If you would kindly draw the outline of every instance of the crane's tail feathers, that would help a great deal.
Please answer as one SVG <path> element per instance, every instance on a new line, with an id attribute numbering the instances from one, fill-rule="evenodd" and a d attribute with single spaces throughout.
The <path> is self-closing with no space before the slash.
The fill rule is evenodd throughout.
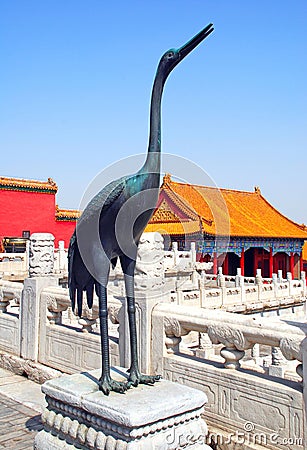
<path id="1" fill-rule="evenodd" d="M 91 309 L 93 306 L 93 298 L 94 290 L 93 292 L 94 287 L 94 283 L 92 283 L 86 287 L 86 294 L 88 307 Z"/>
<path id="2" fill-rule="evenodd" d="M 82 289 L 77 289 L 77 306 L 78 316 L 81 317 L 82 315 L 83 298 L 83 293 Z"/>
<path id="3" fill-rule="evenodd" d="M 77 304 L 77 312 L 80 318 L 82 316 L 83 298 L 83 291 L 86 291 L 86 295 L 88 307 L 91 309 L 93 305 L 93 298 L 94 280 L 84 264 L 80 254 L 77 241 L 76 233 L 75 231 L 71 238 L 69 247 L 68 256 L 68 266 L 69 274 L 68 276 L 69 292 L 71 303 L 72 308 L 74 312 Z"/>
<path id="4" fill-rule="evenodd" d="M 71 302 L 71 306 L 73 311 L 75 310 L 76 300 L 76 290 L 75 286 L 70 285 L 69 288 L 69 294 Z"/>
<path id="5" fill-rule="evenodd" d="M 74 232 L 70 240 L 70 242 L 68 252 L 68 279 L 69 293 L 73 312 L 75 310 L 76 296 L 76 286 L 73 274 L 73 264 L 75 251 L 76 241 L 76 236 L 75 232 Z"/>

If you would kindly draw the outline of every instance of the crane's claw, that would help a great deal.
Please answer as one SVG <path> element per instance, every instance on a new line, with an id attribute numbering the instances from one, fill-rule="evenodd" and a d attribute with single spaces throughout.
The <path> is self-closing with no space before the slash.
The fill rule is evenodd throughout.
<path id="1" fill-rule="evenodd" d="M 99 383 L 99 390 L 100 390 L 106 395 L 110 395 L 108 394 L 112 391 L 120 393 L 124 393 L 130 388 L 129 383 L 125 382 L 119 382 L 114 380 L 110 377 L 106 377 L 104 378 L 100 378 Z"/>
<path id="2" fill-rule="evenodd" d="M 140 384 L 142 384 L 153 385 L 153 384 L 161 379 L 161 375 L 155 375 L 153 376 L 141 374 L 139 371 L 135 370 L 130 370 L 130 374 L 128 380 L 128 387 L 130 388 L 131 386 L 136 387 Z"/>

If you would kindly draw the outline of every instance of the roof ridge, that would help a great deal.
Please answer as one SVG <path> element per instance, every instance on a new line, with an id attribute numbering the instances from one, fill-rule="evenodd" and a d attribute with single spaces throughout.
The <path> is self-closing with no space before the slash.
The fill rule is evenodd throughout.
<path id="1" fill-rule="evenodd" d="M 190 216 L 191 219 L 194 219 L 196 217 L 200 217 L 198 213 L 194 210 L 184 198 L 175 192 L 173 190 L 168 184 L 164 184 L 160 187 L 163 188 L 163 185 L 169 188 L 171 195 L 165 190 L 164 190 L 169 196 L 174 203 L 179 207 L 181 206 L 177 203 L 181 203 L 183 207 L 183 212 Z"/>
<path id="2" fill-rule="evenodd" d="M 29 179 L 12 177 L 8 177 L 0 176 L 0 186 L 11 188 L 32 189 L 37 189 L 53 191 L 57 192 L 58 186 L 50 176 L 47 181 Z"/>
<path id="3" fill-rule="evenodd" d="M 170 183 L 173 184 L 185 185 L 193 187 L 210 189 L 214 190 L 218 190 L 230 192 L 236 192 L 241 193 L 255 195 L 253 194 L 260 195 L 259 192 L 254 191 L 250 191 L 235 189 L 227 188 L 223 188 L 216 186 L 212 186 L 197 184 L 188 183 L 184 182 L 178 182 L 171 180 L 170 179 Z"/>
<path id="4" fill-rule="evenodd" d="M 163 182 L 161 188 L 166 187 L 168 188 L 175 198 L 175 199 L 171 199 L 173 200 L 175 204 L 177 204 L 176 200 L 180 200 L 183 205 L 192 212 L 195 217 L 195 214 L 200 221 L 205 223 L 210 226 L 212 225 L 214 221 L 210 219 L 208 219 L 201 214 L 196 211 L 188 202 L 184 197 L 175 191 L 173 189 L 170 185 L 170 184 L 174 184 L 187 185 L 192 188 L 195 192 L 199 194 L 195 188 L 195 185 L 190 184 L 186 183 L 180 183 L 172 182 L 169 174 L 166 174 L 163 179 Z M 210 206 L 208 205 L 208 206 L 210 210 Z"/>

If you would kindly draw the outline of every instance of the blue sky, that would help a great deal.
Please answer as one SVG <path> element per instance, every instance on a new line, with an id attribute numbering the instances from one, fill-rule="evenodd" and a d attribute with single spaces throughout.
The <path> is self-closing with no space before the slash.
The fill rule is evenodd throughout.
<path id="1" fill-rule="evenodd" d="M 215 32 L 175 69 L 166 84 L 162 110 L 162 151 L 189 159 L 202 168 L 219 187 L 252 191 L 257 184 L 269 202 L 293 220 L 307 223 L 306 192 L 307 104 L 307 2 L 302 0 L 291 1 L 202 0 L 108 1 L 98 0 L 3 0 L 0 5 L 0 43 L 1 65 L 0 119 L 1 175 L 45 180 L 51 176 L 59 186 L 57 201 L 61 207 L 78 208 L 84 191 L 95 176 L 108 165 L 134 154 L 145 153 L 147 149 L 149 104 L 152 82 L 160 56 L 169 48 L 181 46 L 208 23 L 214 22 Z"/>

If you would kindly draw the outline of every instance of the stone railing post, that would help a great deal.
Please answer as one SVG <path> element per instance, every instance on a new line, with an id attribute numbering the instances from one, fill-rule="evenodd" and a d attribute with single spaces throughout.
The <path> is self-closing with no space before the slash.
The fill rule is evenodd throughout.
<path id="1" fill-rule="evenodd" d="M 59 269 L 60 273 L 67 271 L 68 265 L 67 255 L 65 251 L 64 244 L 65 244 L 64 241 L 59 241 L 58 246 L 59 244 L 58 251 L 59 265 Z"/>
<path id="2" fill-rule="evenodd" d="M 244 304 L 245 302 L 245 292 L 244 277 L 241 273 L 241 268 L 237 268 L 237 274 L 235 277 L 235 287 L 240 287 L 240 291 L 241 303 Z"/>
<path id="3" fill-rule="evenodd" d="M 217 281 L 217 286 L 221 288 L 222 305 L 224 305 L 227 301 L 226 283 L 225 278 L 222 271 L 222 267 L 219 267 L 218 270 L 217 278 L 216 283 Z"/>
<path id="4" fill-rule="evenodd" d="M 191 281 L 194 289 L 197 289 L 199 285 L 198 281 L 199 279 L 199 275 L 197 271 L 196 271 L 194 267 L 193 270 L 191 277 Z"/>
<path id="5" fill-rule="evenodd" d="M 302 282 L 302 296 L 305 297 L 306 297 L 307 293 L 306 288 L 306 275 L 304 271 L 301 271 L 300 277 Z M 306 301 L 304 305 L 305 316 L 306 316 L 307 310 Z"/>
<path id="6" fill-rule="evenodd" d="M 182 286 L 182 282 L 180 280 L 176 280 L 175 283 L 175 290 L 177 297 L 177 304 L 180 305 L 184 304 L 184 296 Z"/>
<path id="7" fill-rule="evenodd" d="M 303 295 L 307 294 L 306 293 L 306 273 L 303 271 L 301 271 L 300 276 L 301 281 L 302 279 L 303 285 Z"/>
<path id="8" fill-rule="evenodd" d="M 239 282 L 241 297 L 241 303 L 244 304 L 246 300 L 246 296 L 244 280 L 244 276 L 241 275 L 239 278 Z"/>
<path id="9" fill-rule="evenodd" d="M 288 291 L 290 297 L 293 293 L 293 287 L 292 278 L 292 274 L 291 272 L 287 272 L 287 277 L 288 287 Z"/>
<path id="10" fill-rule="evenodd" d="M 278 274 L 274 273 L 272 275 L 272 281 L 274 292 L 274 298 L 277 298 L 278 294 L 278 280 L 277 275 Z"/>
<path id="11" fill-rule="evenodd" d="M 240 285 L 241 269 L 242 268 L 237 268 L 237 273 L 235 277 L 235 287 L 239 287 Z"/>
<path id="12" fill-rule="evenodd" d="M 256 283 L 257 289 L 258 301 L 261 301 L 262 291 L 263 280 L 262 278 L 261 269 L 257 269 L 256 272 L 255 281 L 255 285 Z"/>
<path id="13" fill-rule="evenodd" d="M 177 266 L 179 264 L 178 251 L 178 243 L 176 242 L 172 242 L 172 249 L 174 256 L 174 266 Z"/>
<path id="14" fill-rule="evenodd" d="M 35 233 L 31 235 L 30 240 L 29 265 L 29 278 L 50 276 L 53 272 L 54 266 L 54 236 L 49 233 Z"/>
<path id="15" fill-rule="evenodd" d="M 303 390 L 303 394 L 305 410 L 305 416 L 307 419 L 307 336 L 301 343 L 300 348 L 302 356 L 302 366 Z"/>
<path id="16" fill-rule="evenodd" d="M 206 307 L 206 286 L 205 288 L 206 282 L 206 276 L 204 271 L 202 271 L 201 274 L 201 276 L 199 280 L 200 301 L 200 306 L 204 308 Z"/>
<path id="17" fill-rule="evenodd" d="M 191 256 L 191 260 L 193 264 L 196 263 L 196 246 L 195 242 L 191 242 L 191 248 L 190 246 Z"/>
<path id="18" fill-rule="evenodd" d="M 26 243 L 25 261 L 25 267 L 26 273 L 29 269 L 30 252 L 30 240 L 27 240 Z"/>
<path id="19" fill-rule="evenodd" d="M 25 279 L 24 284 L 24 288 L 22 294 L 20 308 L 20 336 L 21 342 L 20 346 L 22 358 L 37 361 L 38 356 L 39 338 L 40 306 L 40 296 L 41 292 L 45 287 L 57 284 L 57 279 L 53 278 L 54 256 L 54 236 L 48 233 L 34 233 L 30 238 L 29 265 L 29 278 Z"/>
<path id="20" fill-rule="evenodd" d="M 221 287 L 224 283 L 225 285 L 225 278 L 222 271 L 222 267 L 219 267 L 218 270 L 216 282 L 218 287 Z"/>
<path id="21" fill-rule="evenodd" d="M 282 270 L 278 270 L 277 275 L 277 279 L 278 283 L 281 283 L 283 280 L 283 275 Z"/>

